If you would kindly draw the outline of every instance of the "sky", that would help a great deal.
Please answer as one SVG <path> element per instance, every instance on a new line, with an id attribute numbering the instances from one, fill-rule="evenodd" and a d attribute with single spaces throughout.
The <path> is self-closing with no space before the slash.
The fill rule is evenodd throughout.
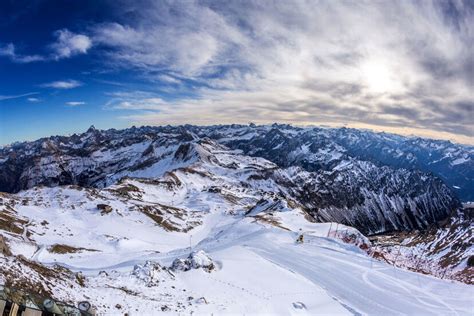
<path id="1" fill-rule="evenodd" d="M 473 145 L 474 97 L 474 0 L 404 1 L 380 0 L 368 1 L 331 0 L 291 1 L 234 1 L 68 0 L 0 0 L 0 145 L 48 136 L 83 132 L 91 125 L 101 129 L 148 125 L 253 123 L 261 124 L 277 122 L 304 125 L 345 126 L 449 140 Z"/>

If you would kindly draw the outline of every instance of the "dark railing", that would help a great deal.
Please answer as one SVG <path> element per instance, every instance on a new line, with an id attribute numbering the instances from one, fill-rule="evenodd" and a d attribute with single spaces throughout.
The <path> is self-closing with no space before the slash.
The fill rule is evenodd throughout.
<path id="1" fill-rule="evenodd" d="M 87 316 L 95 315 L 94 310 L 88 302 L 80 302 L 77 307 L 73 306 L 69 304 L 56 301 L 48 297 L 27 292 L 23 290 L 2 285 L 0 285 L 0 316 L 39 316 L 48 315 Z"/>

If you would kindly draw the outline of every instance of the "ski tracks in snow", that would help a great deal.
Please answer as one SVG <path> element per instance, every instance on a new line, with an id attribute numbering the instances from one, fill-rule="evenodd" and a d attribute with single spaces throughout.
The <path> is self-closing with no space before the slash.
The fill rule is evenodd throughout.
<path id="1" fill-rule="evenodd" d="M 313 245 L 306 247 L 288 245 L 287 247 L 279 247 L 270 243 L 260 243 L 247 246 L 247 248 L 264 258 L 294 273 L 299 274 L 324 289 L 347 309 L 355 314 L 388 315 L 413 314 L 422 315 L 462 315 L 469 314 L 469 310 L 463 309 L 463 304 L 447 303 L 442 296 L 431 293 L 429 288 L 418 287 L 404 279 L 412 272 L 398 270 L 399 278 L 387 274 L 392 269 L 375 269 L 376 266 L 383 266 L 384 264 L 378 262 L 374 265 L 370 262 L 371 258 L 350 258 L 348 253 L 336 252 Z M 456 299 L 452 297 L 448 299 L 453 303 Z M 418 278 L 427 278 L 421 274 Z M 445 282 L 448 287 L 450 282 Z M 435 280 L 439 282 L 445 281 Z"/>

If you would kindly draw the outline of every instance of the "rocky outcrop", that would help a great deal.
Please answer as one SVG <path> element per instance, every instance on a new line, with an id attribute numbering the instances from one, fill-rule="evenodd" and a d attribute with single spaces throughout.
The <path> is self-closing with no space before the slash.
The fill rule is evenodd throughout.
<path id="1" fill-rule="evenodd" d="M 186 259 L 175 259 L 171 266 L 171 271 L 188 271 L 192 269 L 202 269 L 207 272 L 211 272 L 216 268 L 214 263 L 207 253 L 202 250 L 198 250 L 200 251 L 192 252 Z"/>

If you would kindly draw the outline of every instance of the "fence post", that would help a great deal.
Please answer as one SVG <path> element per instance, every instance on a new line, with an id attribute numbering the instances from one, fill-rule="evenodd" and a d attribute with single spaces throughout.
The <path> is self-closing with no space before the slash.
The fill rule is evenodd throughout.
<path id="1" fill-rule="evenodd" d="M 442 279 L 444 279 L 444 277 L 448 269 L 448 266 L 446 266 L 446 267 L 441 278 Z"/>
<path id="2" fill-rule="evenodd" d="M 393 264 L 395 265 L 393 266 L 397 266 L 396 264 L 397 260 L 401 253 L 401 246 L 399 243 L 398 248 L 398 252 L 396 256 Z"/>
<path id="3" fill-rule="evenodd" d="M 190 237 L 190 253 L 192 253 L 192 235 L 190 235 L 189 239 Z"/>
<path id="4" fill-rule="evenodd" d="M 330 225 L 327 235 L 327 237 L 329 237 L 331 230 L 332 226 L 332 222 L 331 221 Z"/>

